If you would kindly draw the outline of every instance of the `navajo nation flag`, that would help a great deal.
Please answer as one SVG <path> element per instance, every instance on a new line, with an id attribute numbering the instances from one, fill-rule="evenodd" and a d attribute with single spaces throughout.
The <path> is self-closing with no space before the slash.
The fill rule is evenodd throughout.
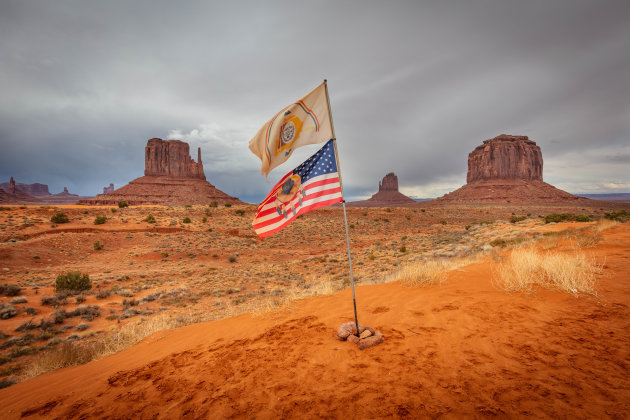
<path id="1" fill-rule="evenodd" d="M 271 170 L 286 161 L 291 155 L 295 149 L 305 145 L 324 142 L 332 138 L 332 127 L 330 121 L 325 81 L 318 87 L 302 98 L 289 105 L 280 111 L 259 130 L 255 137 L 250 140 L 249 145 L 250 150 L 262 160 L 261 173 L 267 176 Z"/>
<path id="2" fill-rule="evenodd" d="M 258 207 L 253 222 L 254 231 L 261 237 L 269 236 L 283 229 L 299 215 L 321 207 L 327 206 L 342 201 L 342 195 L 340 181 L 335 156 L 333 140 L 329 140 L 325 146 L 303 163 L 283 177 L 274 187 Z"/>

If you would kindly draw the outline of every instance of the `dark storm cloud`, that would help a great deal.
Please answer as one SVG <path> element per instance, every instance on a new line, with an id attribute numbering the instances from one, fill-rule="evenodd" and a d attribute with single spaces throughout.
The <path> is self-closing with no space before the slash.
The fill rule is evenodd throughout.
<path id="1" fill-rule="evenodd" d="M 352 197 L 370 195 L 385 172 L 396 171 L 404 192 L 417 196 L 438 196 L 465 183 L 467 154 L 484 140 L 502 133 L 527 135 L 541 146 L 545 160 L 545 181 L 575 192 L 591 189 L 629 191 L 630 175 L 623 168 L 630 143 L 630 49 L 629 2 L 564 1 L 324 2 L 167 2 L 3 1 L 0 5 L 0 145 L 0 182 L 13 176 L 20 182 L 45 182 L 56 192 L 67 186 L 75 193 L 93 195 L 110 182 L 120 186 L 143 174 L 143 149 L 149 137 L 178 138 L 189 142 L 192 150 L 201 147 L 207 176 L 213 184 L 230 194 L 254 201 L 264 195 L 270 186 L 259 174 L 260 162 L 246 147 L 251 136 L 277 111 L 328 78 L 346 192 Z M 289 162 L 271 173 L 270 183 L 316 151 L 313 146 L 298 150 Z M 576 159 L 584 169 L 576 170 Z"/>

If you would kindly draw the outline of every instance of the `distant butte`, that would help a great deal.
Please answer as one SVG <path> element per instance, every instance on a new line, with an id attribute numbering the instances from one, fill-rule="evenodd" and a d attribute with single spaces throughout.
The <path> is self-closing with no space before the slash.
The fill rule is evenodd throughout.
<path id="1" fill-rule="evenodd" d="M 128 184 L 120 188 L 80 202 L 84 204 L 97 205 L 115 205 L 122 200 L 131 205 L 176 205 L 199 204 L 204 205 L 212 202 L 237 204 L 242 203 L 238 198 L 232 197 L 216 188 L 206 180 L 202 162 L 200 147 L 197 152 L 198 159 L 196 163 L 190 156 L 188 144 L 179 140 L 164 140 L 157 138 L 151 138 L 147 143 L 145 150 L 145 176 L 135 179 Z"/>
<path id="2" fill-rule="evenodd" d="M 517 136 L 502 134 L 492 139 L 486 140 L 469 154 L 468 161 L 467 184 L 460 188 L 437 199 L 436 202 L 463 203 L 555 203 L 586 201 L 587 199 L 573 195 L 544 182 L 542 178 L 543 161 L 541 149 L 534 141 L 529 140 L 527 136 Z"/>
<path id="3" fill-rule="evenodd" d="M 413 204 L 415 204 L 414 200 L 399 192 L 398 187 L 398 178 L 393 172 L 389 172 L 379 183 L 379 190 L 370 199 L 356 202 L 348 203 L 349 206 L 372 207 L 403 206 Z"/>

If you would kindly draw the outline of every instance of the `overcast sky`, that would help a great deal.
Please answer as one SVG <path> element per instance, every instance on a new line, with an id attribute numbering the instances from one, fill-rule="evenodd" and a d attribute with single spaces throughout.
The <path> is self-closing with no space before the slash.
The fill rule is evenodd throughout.
<path id="1" fill-rule="evenodd" d="M 194 160 L 200 146 L 207 179 L 224 192 L 253 203 L 264 196 L 276 180 L 318 150 L 317 145 L 300 148 L 289 161 L 271 172 L 269 185 L 260 174 L 260 160 L 248 150 L 248 143 L 260 127 L 279 110 L 327 79 L 347 199 L 367 198 L 377 190 L 379 180 L 390 171 L 397 173 L 402 192 L 415 197 L 437 197 L 465 184 L 468 154 L 483 141 L 501 134 L 527 135 L 541 147 L 544 160 L 543 180 L 570 192 L 630 192 L 630 1 L 505 1 L 180 1 L 106 1 L 0 0 L 0 183 L 12 176 L 19 182 L 48 184 L 53 194 L 67 186 L 72 194 L 95 195 L 112 181 L 117 188 L 143 175 L 145 142 L 153 137 L 188 141 Z"/>

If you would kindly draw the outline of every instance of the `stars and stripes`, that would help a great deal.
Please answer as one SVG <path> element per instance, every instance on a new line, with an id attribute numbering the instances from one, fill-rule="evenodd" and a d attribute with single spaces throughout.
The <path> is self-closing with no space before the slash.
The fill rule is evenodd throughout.
<path id="1" fill-rule="evenodd" d="M 333 140 L 329 140 L 320 150 L 292 171 L 285 175 L 274 187 L 258 207 L 253 223 L 254 230 L 261 237 L 272 235 L 285 227 L 301 214 L 342 201 L 342 194 L 335 154 Z"/>

